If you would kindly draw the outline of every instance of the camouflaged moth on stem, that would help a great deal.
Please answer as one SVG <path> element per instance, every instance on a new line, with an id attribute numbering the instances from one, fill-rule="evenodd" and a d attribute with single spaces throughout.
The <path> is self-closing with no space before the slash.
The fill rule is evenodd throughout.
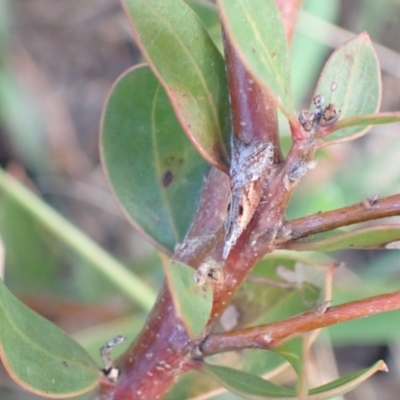
<path id="1" fill-rule="evenodd" d="M 273 148 L 272 144 L 268 142 L 258 141 L 247 143 L 233 137 L 232 142 L 232 157 L 230 170 L 231 188 L 231 197 L 224 226 L 225 230 L 225 240 L 223 252 L 223 259 L 227 258 L 231 249 L 236 243 L 238 239 L 249 223 L 262 197 L 264 184 L 267 179 L 273 163 Z"/>

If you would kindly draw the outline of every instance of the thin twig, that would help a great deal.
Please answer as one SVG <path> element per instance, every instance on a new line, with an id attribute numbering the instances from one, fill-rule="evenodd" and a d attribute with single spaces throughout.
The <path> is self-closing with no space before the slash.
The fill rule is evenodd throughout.
<path id="1" fill-rule="evenodd" d="M 389 311 L 395 310 L 400 308 L 400 290 L 392 293 L 377 296 L 332 307 L 326 309 L 325 313 L 321 313 L 314 310 L 283 320 L 268 324 L 234 331 L 226 333 L 216 333 L 208 336 L 201 346 L 201 351 L 204 356 L 208 356 L 223 352 L 247 348 L 259 348 L 268 349 L 273 348 L 279 345 L 285 340 L 295 335 L 347 321 Z"/>
<path id="2" fill-rule="evenodd" d="M 334 229 L 358 223 L 370 221 L 393 216 L 400 215 L 400 194 L 399 194 L 376 200 L 367 207 L 364 201 L 353 205 L 326 212 L 306 216 L 287 222 L 285 232 L 291 232 L 291 241 L 309 236 L 315 234 L 325 232 Z M 277 241 L 279 244 L 279 237 Z"/>

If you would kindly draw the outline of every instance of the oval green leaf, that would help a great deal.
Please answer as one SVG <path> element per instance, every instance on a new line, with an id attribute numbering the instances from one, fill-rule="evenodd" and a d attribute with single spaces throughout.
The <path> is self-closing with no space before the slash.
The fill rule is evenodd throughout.
<path id="1" fill-rule="evenodd" d="M 348 232 L 343 229 L 339 229 L 310 236 L 287 244 L 286 248 L 299 251 L 333 251 L 347 249 L 381 249 L 383 248 L 396 249 L 400 247 L 400 225 L 389 225 L 373 226 Z"/>
<path id="2" fill-rule="evenodd" d="M 240 396 L 243 396 L 248 399 L 257 400 L 267 399 L 272 400 L 281 400 L 298 398 L 297 393 L 290 389 L 274 384 L 255 375 L 240 371 L 230 368 L 207 364 L 205 364 L 200 371 L 213 378 L 230 391 Z M 377 371 L 388 370 L 383 361 L 379 361 L 371 367 L 346 376 L 322 386 L 310 390 L 306 398 L 308 400 L 326 400 L 348 392 L 356 387 L 367 379 Z"/>
<path id="3" fill-rule="evenodd" d="M 64 398 L 82 394 L 88 392 L 94 388 L 98 382 L 100 377 L 99 369 L 87 353 L 73 340 L 57 327 L 28 308 L 11 294 L 0 278 L 0 357 L 6 370 L 17 383 L 28 391 L 42 396 L 56 398 Z"/>
<path id="4" fill-rule="evenodd" d="M 203 157 L 210 163 L 220 169 L 227 171 L 229 163 L 231 126 L 229 100 L 224 60 L 209 36 L 204 26 L 193 10 L 181 0 L 170 0 L 166 2 L 157 0 L 124 0 L 123 3 L 137 43 L 150 66 L 166 91 L 183 129 Z"/>
<path id="5" fill-rule="evenodd" d="M 218 11 L 215 5 L 211 3 L 206 0 L 185 0 L 188 5 L 194 10 L 203 23 L 207 30 L 216 47 L 220 50 L 221 54 L 223 53 L 222 37 L 221 30 L 221 26 Z"/>
<path id="6" fill-rule="evenodd" d="M 258 81 L 267 87 L 276 100 L 278 105 L 287 117 L 294 116 L 292 99 L 290 58 L 283 24 L 274 0 L 218 0 L 217 3 L 220 9 L 221 18 L 229 39 L 241 58 L 244 64 L 254 75 Z"/>
<path id="7" fill-rule="evenodd" d="M 211 313 L 213 302 L 213 295 L 212 288 L 209 282 L 205 282 L 201 287 L 196 284 L 194 279 L 196 271 L 187 265 L 177 261 L 170 262 L 165 255 L 160 254 L 165 273 L 168 286 L 174 304 L 175 310 L 185 327 L 190 337 L 194 339 L 201 334 L 206 325 Z"/>
<path id="8" fill-rule="evenodd" d="M 337 108 L 341 110 L 340 120 L 364 114 L 371 114 L 376 113 L 379 109 L 381 98 L 381 79 L 379 62 L 369 37 L 366 33 L 362 33 L 339 48 L 332 54 L 326 63 L 320 77 L 317 87 L 315 91 L 315 95 L 321 94 L 325 101 L 325 106 L 330 103 L 335 104 Z M 353 139 L 367 133 L 370 128 L 360 125 L 336 130 L 335 126 L 331 129 L 336 131 L 326 136 L 326 144 L 330 144 Z"/>
<path id="9" fill-rule="evenodd" d="M 210 166 L 203 160 L 183 133 L 164 91 L 149 68 L 145 66 L 140 66 L 126 72 L 115 84 L 105 106 L 102 123 L 101 148 L 103 163 L 113 190 L 122 206 L 136 226 L 152 240 L 154 244 L 167 251 L 172 251 L 177 243 L 183 240 L 194 217 L 200 196 L 204 177 Z"/>

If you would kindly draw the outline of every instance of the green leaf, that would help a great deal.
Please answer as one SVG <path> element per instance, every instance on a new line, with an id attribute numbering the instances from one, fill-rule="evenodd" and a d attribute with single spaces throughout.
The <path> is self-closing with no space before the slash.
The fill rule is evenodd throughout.
<path id="1" fill-rule="evenodd" d="M 386 364 L 380 360 L 370 367 L 347 375 L 329 383 L 309 391 L 309 395 L 306 399 L 313 400 L 321 400 L 330 399 L 346 393 L 352 390 L 358 386 L 367 379 L 378 371 L 388 371 Z"/>
<path id="2" fill-rule="evenodd" d="M 277 385 L 269 381 L 263 379 L 255 375 L 245 372 L 226 367 L 208 364 L 204 364 L 200 371 L 213 378 L 230 391 L 238 395 L 244 396 L 249 399 L 287 398 L 293 398 L 297 397 L 297 393 L 293 390 Z"/>
<path id="3" fill-rule="evenodd" d="M 116 83 L 105 106 L 102 124 L 101 148 L 103 161 L 112 187 L 123 208 L 132 219 L 137 227 L 162 248 L 172 251 L 177 243 L 183 240 L 194 217 L 200 196 L 204 177 L 209 167 L 200 156 L 184 135 L 171 107 L 167 96 L 149 68 L 144 65 L 127 71 Z"/>
<path id="4" fill-rule="evenodd" d="M 176 312 L 185 326 L 188 333 L 192 338 L 198 337 L 201 333 L 206 325 L 211 313 L 213 302 L 213 294 L 211 285 L 207 282 L 201 286 L 196 285 L 194 278 L 195 274 L 194 269 L 180 262 L 176 261 L 170 262 L 165 255 L 160 254 L 164 268 L 169 289 L 172 297 Z"/>
<path id="5" fill-rule="evenodd" d="M 300 239 L 294 242 L 288 243 L 287 248 L 292 250 L 303 251 L 333 251 L 345 249 L 379 249 L 386 248 L 395 249 L 399 248 L 400 232 L 400 225 L 387 225 L 373 226 L 356 230 L 350 232 L 343 229 L 339 229 L 310 236 L 304 239 Z"/>
<path id="6" fill-rule="evenodd" d="M 95 387 L 98 382 L 100 376 L 98 368 L 94 362 L 80 346 L 54 325 L 28 308 L 10 293 L 0 279 L 0 357 L 8 373 L 19 385 L 31 392 L 48 397 L 63 398 L 81 394 L 89 391 Z"/>
<path id="7" fill-rule="evenodd" d="M 264 84 L 274 96 L 278 104 L 286 116 L 294 115 L 292 100 L 290 58 L 284 28 L 279 12 L 273 0 L 218 0 L 221 17 L 228 37 L 247 68 L 253 73 L 257 80 Z"/>
<path id="8" fill-rule="evenodd" d="M 381 85 L 380 68 L 378 60 L 369 37 L 366 33 L 362 33 L 342 46 L 333 53 L 326 63 L 320 77 L 317 87 L 315 91 L 315 95 L 320 94 L 324 98 L 326 106 L 330 103 L 335 104 L 337 108 L 341 110 L 340 120 L 364 114 L 371 114 L 376 113 L 379 109 L 381 98 Z M 326 139 L 329 144 L 353 139 L 366 133 L 371 127 L 359 126 L 349 126 L 330 134 Z M 333 126 L 334 131 L 337 128 Z"/>
<path id="9" fill-rule="evenodd" d="M 292 399 L 298 397 L 296 392 L 292 390 L 272 383 L 257 376 L 244 372 L 225 367 L 215 366 L 216 365 L 205 364 L 200 371 L 213 378 L 229 390 L 238 395 L 244 396 L 245 398 L 255 400 L 268 399 L 272 400 L 277 399 Z M 356 387 L 367 379 L 376 372 L 388 369 L 383 361 L 379 361 L 369 368 L 353 373 L 327 384 L 311 390 L 306 398 L 308 400 L 320 400 L 329 399 L 348 392 Z"/>
<path id="10" fill-rule="evenodd" d="M 207 30 L 216 47 L 220 50 L 221 54 L 223 53 L 222 37 L 221 30 L 221 26 L 218 11 L 215 5 L 211 3 L 206 0 L 185 0 L 188 5 L 194 10 L 203 23 Z"/>
<path id="11" fill-rule="evenodd" d="M 220 169 L 226 170 L 229 163 L 231 126 L 228 89 L 223 58 L 209 36 L 204 26 L 193 10 L 181 0 L 171 0 L 167 2 L 156 0 L 124 0 L 125 9 L 131 24 L 136 41 L 148 63 L 168 94 L 172 105 L 185 132 L 201 154 L 208 162 Z"/>
<path id="12" fill-rule="evenodd" d="M 288 361 L 295 371 L 298 376 L 300 377 L 302 373 L 302 366 L 304 357 L 303 356 L 303 337 L 296 337 L 292 339 L 287 341 L 286 341 L 281 345 L 272 350 L 281 355 Z"/>

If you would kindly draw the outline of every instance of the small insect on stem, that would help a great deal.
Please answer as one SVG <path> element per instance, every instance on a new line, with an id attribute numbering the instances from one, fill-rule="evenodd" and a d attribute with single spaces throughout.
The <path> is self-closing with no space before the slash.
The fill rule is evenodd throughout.
<path id="1" fill-rule="evenodd" d="M 118 368 L 114 367 L 114 365 L 110 358 L 110 353 L 113 347 L 122 343 L 127 339 L 123 336 L 119 335 L 110 340 L 104 345 L 100 349 L 100 355 L 104 364 L 104 369 L 103 367 L 102 372 L 106 378 L 108 378 L 111 382 L 115 382 L 118 379 L 120 372 Z"/>

